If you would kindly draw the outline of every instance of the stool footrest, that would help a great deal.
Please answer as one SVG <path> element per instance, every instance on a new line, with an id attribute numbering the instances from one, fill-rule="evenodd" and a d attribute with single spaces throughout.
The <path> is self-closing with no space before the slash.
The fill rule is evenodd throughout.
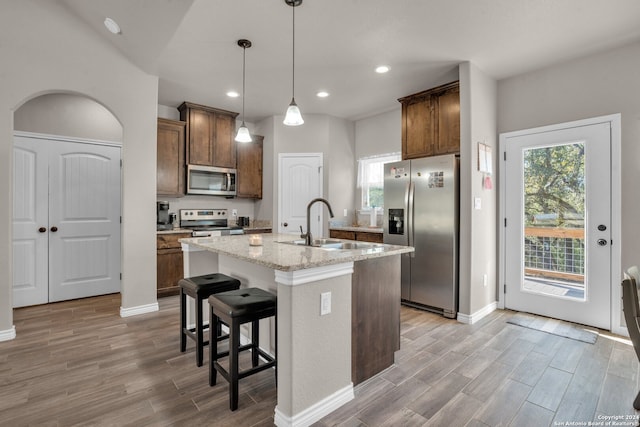
<path id="1" fill-rule="evenodd" d="M 238 380 L 270 368 L 274 367 L 276 363 L 275 360 L 273 360 L 258 366 L 250 368 L 243 371 L 238 371 Z M 216 361 L 214 361 L 214 366 L 217 371 L 229 382 L 231 382 L 230 373 Z"/>
<path id="2" fill-rule="evenodd" d="M 189 329 L 185 328 L 183 331 L 185 335 L 189 336 L 190 337 L 195 340 L 196 340 L 196 333 L 195 328 L 191 328 Z M 218 342 L 222 341 L 229 338 L 229 334 L 222 334 L 216 338 Z M 202 346 L 206 346 L 209 344 L 209 340 L 204 340 L 202 344 Z M 207 327 L 204 331 L 208 331 Z"/>

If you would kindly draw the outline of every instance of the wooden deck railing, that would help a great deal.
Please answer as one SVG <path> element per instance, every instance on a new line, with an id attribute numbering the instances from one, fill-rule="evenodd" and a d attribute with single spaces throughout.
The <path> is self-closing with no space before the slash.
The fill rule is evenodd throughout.
<path id="1" fill-rule="evenodd" d="M 550 278 L 570 281 L 573 282 L 584 283 L 584 274 L 575 273 L 576 266 L 572 264 L 575 260 L 572 252 L 570 261 L 566 259 L 567 255 L 565 251 L 565 256 L 564 263 L 569 265 L 564 265 L 560 266 L 557 259 L 553 259 L 550 253 L 544 255 L 545 259 L 543 262 L 537 262 L 535 266 L 531 265 L 525 266 L 525 275 L 542 278 Z M 562 245 L 566 248 L 573 248 L 573 239 L 583 240 L 585 235 L 583 228 L 536 227 L 525 227 L 525 238 L 560 239 L 564 240 Z M 554 269 L 544 268 L 538 266 L 549 263 L 556 264 Z M 525 257 L 530 259 L 536 257 L 536 254 L 531 253 L 527 254 L 527 250 L 525 247 Z M 580 264 L 579 268 L 580 270 L 584 267 Z"/>

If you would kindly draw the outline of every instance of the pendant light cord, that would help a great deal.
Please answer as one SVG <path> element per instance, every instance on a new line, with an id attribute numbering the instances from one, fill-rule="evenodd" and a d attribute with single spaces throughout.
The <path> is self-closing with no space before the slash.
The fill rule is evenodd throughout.
<path id="1" fill-rule="evenodd" d="M 244 125 L 245 115 L 245 83 L 246 55 L 246 46 L 247 45 L 243 46 L 243 92 L 242 97 L 243 95 L 242 104 L 242 119 Z"/>
<path id="2" fill-rule="evenodd" d="M 292 7 L 293 34 L 292 41 L 293 39 L 292 50 L 292 99 L 296 98 L 295 97 L 295 6 L 296 8 L 295 2 Z"/>

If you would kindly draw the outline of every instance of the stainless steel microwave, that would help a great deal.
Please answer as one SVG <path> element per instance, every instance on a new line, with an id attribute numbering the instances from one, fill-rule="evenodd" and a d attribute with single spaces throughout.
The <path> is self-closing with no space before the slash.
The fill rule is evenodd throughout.
<path id="1" fill-rule="evenodd" d="M 231 197 L 236 196 L 236 169 L 193 165 L 188 165 L 187 172 L 187 194 L 209 195 L 224 196 Z"/>

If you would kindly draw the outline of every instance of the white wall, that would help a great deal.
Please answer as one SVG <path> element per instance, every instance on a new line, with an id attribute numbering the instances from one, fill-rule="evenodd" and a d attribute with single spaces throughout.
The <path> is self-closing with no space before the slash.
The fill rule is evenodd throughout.
<path id="1" fill-rule="evenodd" d="M 42 95 L 23 104 L 14 114 L 14 129 L 20 131 L 68 136 L 80 138 L 122 143 L 122 126 L 108 109 L 88 97 L 67 93 L 55 93 Z"/>
<path id="2" fill-rule="evenodd" d="M 283 153 L 322 153 L 324 165 L 323 196 L 329 200 L 335 215 L 341 217 L 344 209 L 353 210 L 353 205 L 355 178 L 354 171 L 355 157 L 355 145 L 354 126 L 352 122 L 327 115 L 304 114 L 305 123 L 301 126 L 293 127 L 282 125 L 283 116 L 274 116 L 259 123 L 257 127 L 265 137 L 264 143 L 265 147 L 264 152 L 265 158 L 272 162 L 271 172 L 271 187 L 272 203 L 271 207 L 274 231 L 277 229 L 278 209 L 277 203 L 278 197 L 278 154 Z M 264 215 L 269 206 L 267 201 L 263 201 L 261 205 L 257 207 L 258 215 Z M 328 214 L 325 209 L 323 235 L 328 236 Z M 268 177 L 266 173 L 263 178 L 265 183 Z M 268 165 L 265 163 L 265 172 Z"/>
<path id="3" fill-rule="evenodd" d="M 621 153 L 622 197 L 622 242 L 612 242 L 622 246 L 622 268 L 640 264 L 640 228 L 638 224 L 638 213 L 640 209 L 640 199 L 637 195 L 640 176 L 640 81 L 638 77 L 640 68 L 640 42 L 515 77 L 498 81 L 498 129 L 499 133 L 617 113 L 621 113 L 622 131 Z"/>
<path id="4" fill-rule="evenodd" d="M 460 65 L 461 126 L 460 223 L 460 243 L 459 312 L 464 315 L 471 316 L 497 302 L 497 185 L 495 173 L 491 178 L 493 184 L 491 189 L 482 188 L 484 175 L 478 171 L 478 151 L 477 147 L 479 142 L 489 145 L 492 149 L 492 162 L 495 171 L 497 150 L 496 113 L 497 83 L 473 64 L 467 62 Z M 475 199 L 480 199 L 481 209 L 474 208 Z M 487 286 L 484 286 L 484 274 L 487 274 Z"/>
<path id="5" fill-rule="evenodd" d="M 356 160 L 361 158 L 375 155 L 401 151 L 402 143 L 401 107 L 398 102 L 398 107 L 394 110 L 363 119 L 359 120 L 355 123 L 355 149 Z"/>
<path id="6" fill-rule="evenodd" d="M 352 122 L 333 117 L 329 117 L 329 163 L 325 167 L 325 171 L 328 176 L 328 187 L 325 194 L 328 194 L 335 215 L 334 220 L 346 220 L 353 211 L 354 207 L 356 181 L 355 154 L 355 130 Z M 347 213 L 346 218 L 344 214 L 345 209 Z"/>
<path id="7" fill-rule="evenodd" d="M 156 286 L 155 209 L 156 165 L 154 160 L 156 155 L 157 77 L 145 74 L 131 64 L 111 45 L 89 31 L 57 3 L 25 0 L 11 3 L 11 13 L 0 13 L 0 39 L 17 41 L 12 43 L 0 43 L 0 56 L 2 60 L 2 77 L 0 81 L 0 179 L 0 285 L 0 332 L 10 330 L 13 324 L 11 283 L 12 279 L 11 229 L 12 207 L 12 148 L 14 124 L 14 112 L 29 99 L 52 92 L 74 93 L 85 95 L 99 102 L 117 117 L 123 128 L 123 261 L 122 308 L 152 305 L 156 303 Z"/>

